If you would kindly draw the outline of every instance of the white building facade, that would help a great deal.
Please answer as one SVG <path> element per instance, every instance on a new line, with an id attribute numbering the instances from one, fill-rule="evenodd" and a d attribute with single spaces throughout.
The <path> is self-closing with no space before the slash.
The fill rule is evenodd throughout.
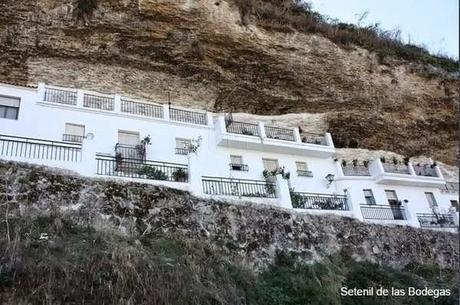
<path id="1" fill-rule="evenodd" d="M 156 104 L 133 100 L 117 95 L 108 95 L 84 90 L 54 87 L 40 83 L 37 87 L 24 87 L 0 83 L 0 159 L 33 163 L 71 170 L 85 176 L 110 178 L 164 185 L 189 191 L 195 195 L 208 198 L 220 198 L 242 200 L 285 207 L 308 213 L 330 213 L 353 217 L 365 221 L 454 231 L 458 224 L 458 182 L 445 181 L 437 163 L 415 165 L 410 163 L 376 159 L 364 164 L 347 164 L 341 160 L 334 159 L 335 148 L 330 134 L 312 134 L 300 132 L 298 128 L 288 129 L 265 125 L 260 122 L 237 122 L 228 114 L 220 114 L 182 108 L 165 104 Z"/>

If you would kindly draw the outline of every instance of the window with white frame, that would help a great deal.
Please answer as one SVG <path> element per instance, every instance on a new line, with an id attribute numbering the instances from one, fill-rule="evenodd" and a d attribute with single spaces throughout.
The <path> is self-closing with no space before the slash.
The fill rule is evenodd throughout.
<path id="1" fill-rule="evenodd" d="M 243 160 L 242 156 L 238 155 L 230 155 L 230 168 L 231 170 L 240 171 L 246 171 L 248 170 L 248 166 L 245 164 L 243 164 Z"/>
<path id="2" fill-rule="evenodd" d="M 305 162 L 297 161 L 296 163 L 295 161 L 296 167 L 296 168 L 298 176 L 301 176 L 312 177 L 312 172 L 308 170 L 308 164 Z"/>
<path id="3" fill-rule="evenodd" d="M 18 98 L 4 96 L 0 96 L 0 118 L 10 119 L 15 120 L 19 119 L 18 118 L 20 103 L 20 99 Z"/>
<path id="4" fill-rule="evenodd" d="M 363 190 L 365 201 L 365 203 L 368 205 L 376 205 L 376 203 L 375 198 L 371 189 L 365 189 Z"/>
<path id="5" fill-rule="evenodd" d="M 425 195 L 429 204 L 430 208 L 433 208 L 438 206 L 438 205 L 433 193 L 429 192 L 425 192 Z"/>
<path id="6" fill-rule="evenodd" d="M 277 159 L 269 159 L 263 158 L 263 165 L 265 170 L 270 171 L 274 171 L 278 169 L 279 168 L 279 164 Z"/>
<path id="7" fill-rule="evenodd" d="M 72 142 L 76 142 L 81 143 L 83 140 L 85 136 L 85 126 L 83 125 L 76 124 L 70 123 L 66 123 L 65 126 L 65 132 L 63 136 L 63 141 Z"/>
<path id="8" fill-rule="evenodd" d="M 187 155 L 188 154 L 191 143 L 191 140 L 189 139 L 180 138 L 176 138 L 176 148 L 175 150 L 176 154 L 185 155 Z"/>

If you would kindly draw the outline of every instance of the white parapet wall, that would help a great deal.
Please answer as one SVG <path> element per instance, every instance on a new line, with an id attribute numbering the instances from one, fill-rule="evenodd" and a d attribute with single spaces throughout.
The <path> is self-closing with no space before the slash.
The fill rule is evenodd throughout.
<path id="1" fill-rule="evenodd" d="M 71 170 L 84 176 L 157 184 L 189 191 L 198 196 L 220 199 L 224 198 L 273 205 L 308 213 L 331 213 L 384 224 L 402 224 L 417 227 L 424 225 L 439 229 L 436 222 L 440 215 L 450 215 L 447 222 L 458 221 L 458 213 L 448 211 L 458 194 L 441 191 L 446 182 L 438 166 L 427 163 L 426 172 L 410 163 L 393 167 L 376 158 L 365 168 L 343 167 L 341 160 L 333 160 L 335 149 L 331 134 L 316 134 L 300 133 L 298 128 L 281 128 L 267 125 L 261 122 L 237 122 L 228 115 L 178 107 L 162 101 L 154 102 L 138 101 L 116 94 L 104 94 L 76 88 L 62 88 L 41 83 L 35 88 L 0 83 L 0 96 L 10 98 L 9 107 L 18 103 L 16 119 L 0 117 L 0 159 L 33 163 Z M 277 174 L 274 182 L 267 181 L 262 173 L 267 169 L 281 168 L 290 175 L 288 180 Z M 401 203 L 400 207 L 390 206 L 388 194 L 394 194 Z M 196 152 L 190 153 L 188 144 L 199 142 Z M 147 137 L 151 143 L 139 146 Z M 66 134 L 80 129 L 82 134 Z M 372 193 L 372 200 L 364 195 Z M 121 146 L 127 151 L 119 152 Z"/>

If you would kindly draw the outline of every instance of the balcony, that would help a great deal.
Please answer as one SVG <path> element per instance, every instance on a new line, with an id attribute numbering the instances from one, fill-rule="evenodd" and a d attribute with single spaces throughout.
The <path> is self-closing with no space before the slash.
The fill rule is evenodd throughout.
<path id="1" fill-rule="evenodd" d="M 408 186 L 429 187 L 439 187 L 445 184 L 443 176 L 440 170 L 437 166 L 433 166 L 430 175 L 423 175 L 417 174 L 416 170 L 410 162 L 406 164 L 395 164 L 383 163 L 379 158 L 370 163 L 369 168 L 371 174 L 375 179 L 377 184 L 391 184 Z"/>
<path id="2" fill-rule="evenodd" d="M 297 170 L 296 173 L 297 171 L 297 176 L 304 177 L 313 177 L 313 175 L 312 171 L 304 170 Z"/>
<path id="3" fill-rule="evenodd" d="M 457 182 L 445 182 L 447 183 L 439 187 L 442 193 L 457 194 L 459 193 L 459 183 Z"/>
<path id="4" fill-rule="evenodd" d="M 365 166 L 359 165 L 353 166 L 355 165 L 349 165 L 343 166 L 342 164 L 342 169 L 344 177 L 345 176 L 371 176 L 369 170 L 369 168 Z"/>
<path id="5" fill-rule="evenodd" d="M 76 135 L 68 134 L 63 134 L 62 139 L 63 142 L 81 143 L 83 143 L 83 141 L 85 138 L 85 136 Z"/>
<path id="6" fill-rule="evenodd" d="M 407 220 L 406 214 L 405 210 L 403 206 L 395 207 L 397 206 L 383 205 L 370 205 L 360 204 L 362 216 L 366 220 L 391 220 L 389 221 L 398 220 Z"/>
<path id="7" fill-rule="evenodd" d="M 330 134 L 320 135 L 315 135 L 310 138 L 301 138 L 299 132 L 298 128 L 289 129 L 270 126 L 265 126 L 262 122 L 256 123 L 241 122 L 233 120 L 231 115 L 218 117 L 216 125 L 217 143 L 220 146 L 269 152 L 293 154 L 303 156 L 324 157 L 328 157 L 332 156 L 335 150 Z"/>
<path id="8" fill-rule="evenodd" d="M 96 157 L 96 173 L 99 175 L 132 178 L 154 180 L 158 180 L 188 183 L 188 166 L 184 164 L 148 160 L 134 159 L 127 157 L 122 157 L 119 155 L 115 156 L 116 157 L 99 154 Z M 123 152 L 130 152 L 128 149 Z"/>
<path id="9" fill-rule="evenodd" d="M 291 192 L 291 200 L 293 208 L 302 209 L 330 210 L 348 210 L 347 199 L 345 195 L 327 194 L 313 193 Z"/>
<path id="10" fill-rule="evenodd" d="M 235 171 L 248 171 L 249 169 L 247 164 L 241 164 L 231 163 L 229 164 L 230 170 Z"/>
<path id="11" fill-rule="evenodd" d="M 203 176 L 202 179 L 203 194 L 214 195 L 228 196 L 249 197 L 276 198 L 275 183 L 269 182 L 262 180 L 238 179 L 219 177 L 207 177 Z"/>
<path id="12" fill-rule="evenodd" d="M 449 214 L 417 214 L 417 217 L 421 227 L 432 228 L 456 228 L 457 226 L 454 219 L 453 215 Z"/>

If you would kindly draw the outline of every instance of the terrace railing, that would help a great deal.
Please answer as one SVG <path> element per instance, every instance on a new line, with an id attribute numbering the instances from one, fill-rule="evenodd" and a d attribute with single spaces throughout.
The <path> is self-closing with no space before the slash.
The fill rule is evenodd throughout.
<path id="1" fill-rule="evenodd" d="M 142 103 L 128 100 L 124 99 L 121 99 L 121 112 L 133 114 L 147 117 L 156 118 L 163 118 L 164 116 L 163 111 L 163 107 L 159 105 L 157 105 L 146 103 Z"/>
<path id="2" fill-rule="evenodd" d="M 81 143 L 82 143 L 85 138 L 85 136 L 76 135 L 68 134 L 63 134 L 62 139 L 62 141 L 66 142 Z"/>
<path id="3" fill-rule="evenodd" d="M 416 175 L 419 176 L 437 177 L 437 174 L 435 169 L 428 165 L 426 166 L 413 165 L 414 170 Z"/>
<path id="4" fill-rule="evenodd" d="M 234 121 L 227 121 L 226 124 L 226 131 L 229 133 L 239 134 L 243 135 L 254 136 L 260 136 L 259 131 L 258 124 L 249 123 Z"/>
<path id="5" fill-rule="evenodd" d="M 137 145 L 126 145 L 118 143 L 115 146 L 115 155 L 120 157 L 135 160 L 142 161 L 144 160 L 146 156 L 144 147 L 141 144 Z"/>
<path id="6" fill-rule="evenodd" d="M 200 125 L 207 125 L 207 117 L 206 113 L 197 112 L 180 109 L 170 107 L 169 110 L 169 115 L 171 120 L 174 121 L 190 123 Z"/>
<path id="7" fill-rule="evenodd" d="M 406 214 L 403 206 L 398 207 L 386 205 L 368 205 L 362 204 L 361 209 L 362 215 L 364 219 L 377 220 L 406 220 Z"/>
<path id="8" fill-rule="evenodd" d="M 291 200 L 293 208 L 304 209 L 334 210 L 348 210 L 347 197 L 343 195 L 314 193 L 291 192 Z"/>
<path id="9" fill-rule="evenodd" d="M 277 139 L 281 140 L 290 141 L 295 141 L 294 132 L 292 129 L 288 129 L 282 128 L 277 127 L 265 126 L 265 131 L 267 138 Z"/>
<path id="10" fill-rule="evenodd" d="M 189 153 L 189 149 L 185 148 L 175 148 L 175 154 L 182 155 L 188 155 Z"/>
<path id="11" fill-rule="evenodd" d="M 182 182 L 188 182 L 188 166 L 184 164 L 147 160 L 139 161 L 138 159 L 122 158 L 98 154 L 96 157 L 97 168 L 96 173 L 99 175 L 123 177 L 156 180 L 160 180 Z"/>
<path id="12" fill-rule="evenodd" d="M 385 172 L 389 173 L 404 174 L 410 175 L 409 169 L 407 165 L 396 164 L 382 163 L 383 167 Z"/>
<path id="13" fill-rule="evenodd" d="M 97 95 L 94 95 L 85 93 L 83 97 L 83 107 L 95 109 L 97 109 L 109 111 L 113 111 L 114 109 L 114 99 L 113 97 L 109 97 Z"/>
<path id="14" fill-rule="evenodd" d="M 45 90 L 44 100 L 48 102 L 55 103 L 70 105 L 76 105 L 77 103 L 77 91 L 73 90 L 70 90 L 58 89 L 46 87 Z"/>
<path id="15" fill-rule="evenodd" d="M 346 176 L 370 176 L 370 173 L 368 168 L 364 166 L 359 165 L 355 166 L 351 165 L 352 166 L 342 166 L 343 174 Z"/>
<path id="16" fill-rule="evenodd" d="M 298 176 L 309 177 L 313 177 L 313 175 L 312 171 L 304 170 L 297 170 L 297 174 Z"/>
<path id="17" fill-rule="evenodd" d="M 460 190 L 459 183 L 457 182 L 446 182 L 446 184 L 440 188 L 442 193 L 459 193 L 459 188 Z"/>
<path id="18" fill-rule="evenodd" d="M 419 222 L 421 227 L 442 228 L 453 228 L 457 227 L 455 223 L 453 215 L 449 214 L 426 214 L 418 213 L 417 216 Z"/>
<path id="19" fill-rule="evenodd" d="M 222 195 L 231 196 L 252 197 L 276 198 L 275 183 L 269 182 L 262 180 L 238 179 L 218 177 L 213 177 L 203 176 L 202 179 L 203 193 L 211 195 Z"/>
<path id="20" fill-rule="evenodd" d="M 0 156 L 6 157 L 23 158 L 33 159 L 50 160 L 69 162 L 79 162 L 81 159 L 81 144 L 76 144 L 32 138 L 18 137 L 16 136 L 0 135 Z"/>
<path id="21" fill-rule="evenodd" d="M 237 171 L 248 171 L 249 169 L 247 164 L 243 164 L 229 163 L 230 170 Z"/>
<path id="22" fill-rule="evenodd" d="M 310 133 L 302 132 L 300 135 L 302 143 L 313 144 L 319 145 L 323 145 L 327 146 L 327 144 L 325 136 L 321 134 Z"/>

